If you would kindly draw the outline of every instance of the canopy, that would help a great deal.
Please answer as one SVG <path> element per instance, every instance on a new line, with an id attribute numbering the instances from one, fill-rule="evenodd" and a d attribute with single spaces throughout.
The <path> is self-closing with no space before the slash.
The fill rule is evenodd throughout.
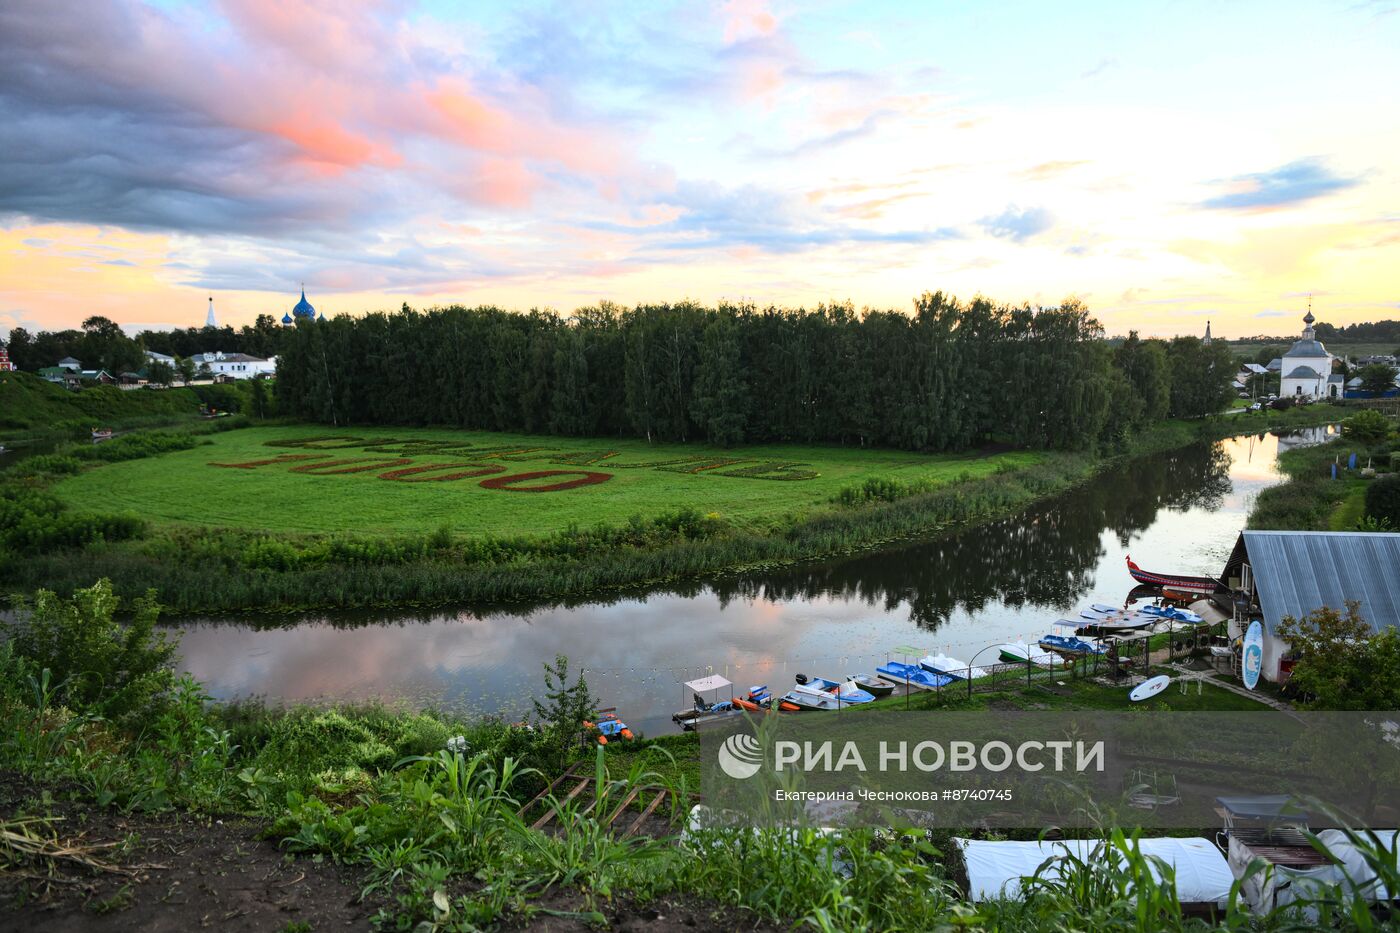
<path id="1" fill-rule="evenodd" d="M 732 682 L 719 675 L 711 675 L 706 677 L 685 683 L 686 687 L 697 693 L 703 693 L 718 690 L 732 686 Z"/>
<path id="2" fill-rule="evenodd" d="M 1285 794 L 1274 795 L 1232 796 L 1216 797 L 1217 801 L 1228 814 L 1234 817 L 1250 819 L 1287 819 L 1294 822 L 1301 821 L 1306 822 L 1310 815 L 1295 798 Z"/>
<path id="3" fill-rule="evenodd" d="M 1005 897 L 1014 899 L 1020 896 L 1022 878 L 1032 876 L 1046 860 L 1071 854 L 1087 862 L 1101 860 L 1094 850 L 1103 843 L 1097 840 L 1068 840 L 1053 842 L 1025 841 L 986 841 L 957 838 L 956 842 L 963 851 L 969 882 L 969 897 L 976 902 Z M 1140 851 L 1145 856 L 1157 856 L 1174 869 L 1178 899 L 1184 903 L 1228 903 L 1234 877 L 1224 856 L 1212 842 L 1203 838 L 1140 839 Z M 1155 864 L 1149 863 L 1153 877 L 1160 877 Z"/>

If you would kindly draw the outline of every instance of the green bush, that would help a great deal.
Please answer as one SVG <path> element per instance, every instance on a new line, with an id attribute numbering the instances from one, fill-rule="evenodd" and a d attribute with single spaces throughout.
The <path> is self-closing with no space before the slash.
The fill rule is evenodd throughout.
<path id="1" fill-rule="evenodd" d="M 51 591 L 39 590 L 32 605 L 20 602 L 17 608 L 18 623 L 11 640 L 15 656 L 25 661 L 36 673 L 49 670 L 56 700 L 74 710 L 90 710 L 105 717 L 129 725 L 152 717 L 167 705 L 174 680 L 171 664 L 178 643 L 163 632 L 154 631 L 159 612 L 153 593 L 136 601 L 132 620 L 124 626 L 113 619 L 119 605 L 109 581 L 103 579 L 91 587 L 76 591 L 71 599 L 62 599 Z"/>
<path id="2" fill-rule="evenodd" d="M 1366 491 L 1365 502 L 1365 513 L 1367 517 L 1378 522 L 1388 521 L 1391 528 L 1400 528 L 1400 476 L 1388 476 L 1374 481 Z"/>
<path id="3" fill-rule="evenodd" d="M 1359 412 L 1346 419 L 1342 425 L 1342 433 L 1345 438 L 1364 444 L 1375 444 L 1389 437 L 1393 429 L 1390 419 L 1378 411 L 1367 409 Z"/>

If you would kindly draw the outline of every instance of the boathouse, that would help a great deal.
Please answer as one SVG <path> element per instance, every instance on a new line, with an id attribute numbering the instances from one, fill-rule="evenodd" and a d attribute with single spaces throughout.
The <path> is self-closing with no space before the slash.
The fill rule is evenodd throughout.
<path id="1" fill-rule="evenodd" d="M 1329 607 L 1345 612 L 1347 601 L 1358 602 L 1360 616 L 1376 630 L 1400 625 L 1400 533 L 1281 531 L 1242 531 L 1221 577 L 1235 596 L 1234 616 L 1230 623 L 1230 637 L 1239 637 L 1254 619 L 1262 620 L 1264 635 L 1262 676 L 1275 683 L 1291 672 L 1287 644 L 1275 634 L 1284 617 L 1300 618 L 1320 608 Z"/>

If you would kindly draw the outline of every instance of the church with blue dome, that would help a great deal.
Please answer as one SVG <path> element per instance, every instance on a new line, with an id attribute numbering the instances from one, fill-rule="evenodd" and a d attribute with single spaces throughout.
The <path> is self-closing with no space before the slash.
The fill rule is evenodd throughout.
<path id="1" fill-rule="evenodd" d="M 303 320 L 324 320 L 324 315 L 318 315 L 315 309 L 307 300 L 303 286 L 300 299 L 289 314 L 284 314 L 282 325 L 290 325 Z"/>

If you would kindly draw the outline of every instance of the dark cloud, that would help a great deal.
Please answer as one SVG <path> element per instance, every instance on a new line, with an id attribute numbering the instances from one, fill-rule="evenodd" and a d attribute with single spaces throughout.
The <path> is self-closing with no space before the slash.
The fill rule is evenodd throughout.
<path id="1" fill-rule="evenodd" d="M 994 237 L 1010 239 L 1018 243 L 1022 243 L 1037 235 L 1049 230 L 1054 224 L 1054 216 L 1047 210 L 1039 207 L 1023 209 L 1012 205 L 1000 214 L 981 219 L 978 224 Z"/>
<path id="2" fill-rule="evenodd" d="M 1306 159 L 1293 162 L 1268 172 L 1241 175 L 1222 183 L 1233 190 L 1202 202 L 1201 206 L 1209 209 L 1254 210 L 1284 207 L 1348 189 L 1360 183 L 1360 179 L 1342 176 L 1334 173 L 1320 159 Z"/>

